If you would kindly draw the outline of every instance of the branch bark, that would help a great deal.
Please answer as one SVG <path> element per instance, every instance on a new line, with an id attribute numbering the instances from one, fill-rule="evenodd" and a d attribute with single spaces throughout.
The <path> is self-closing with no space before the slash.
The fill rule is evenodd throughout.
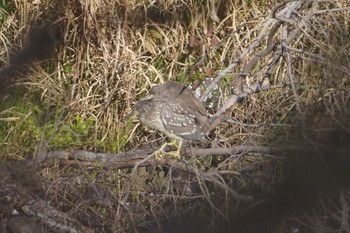
<path id="1" fill-rule="evenodd" d="M 83 225 L 66 213 L 58 210 L 52 206 L 46 201 L 42 199 L 33 191 L 33 187 L 37 186 L 37 180 L 33 180 L 33 186 L 27 184 L 23 185 L 24 176 L 29 174 L 20 174 L 19 170 L 23 173 L 26 169 L 22 167 L 21 163 L 8 165 L 0 164 L 0 211 L 9 216 L 18 216 L 18 218 L 13 218 L 12 225 L 16 226 L 16 229 L 25 229 L 20 224 L 27 224 L 29 221 L 22 221 L 21 213 L 39 222 L 43 225 L 52 230 L 62 232 L 76 233 L 80 232 L 93 233 L 93 230 Z M 30 177 L 32 178 L 33 174 L 31 172 Z M 39 230 L 35 228 L 36 232 Z"/>
<path id="2" fill-rule="evenodd" d="M 177 161 L 168 156 L 164 156 L 159 160 L 158 160 L 151 156 L 154 151 L 153 149 L 145 149 L 143 150 L 139 150 L 120 153 L 97 153 L 80 150 L 70 151 L 61 150 L 55 151 L 50 151 L 32 159 L 25 161 L 27 167 L 31 167 L 44 164 L 47 166 L 56 160 L 63 165 L 69 165 L 79 167 L 89 167 L 93 168 L 98 167 L 113 169 L 119 169 L 150 166 L 161 165 L 174 165 L 174 163 L 168 161 L 176 161 L 176 163 L 181 164 L 181 161 Z M 247 145 L 237 146 L 229 148 L 194 148 L 187 150 L 183 154 L 183 156 L 193 156 L 197 157 L 210 156 L 230 156 L 251 153 L 270 154 L 278 156 L 282 156 L 287 153 L 298 152 L 314 153 L 319 152 L 319 148 L 292 145 L 270 146 Z M 345 155 L 350 152 L 340 150 L 336 153 Z M 189 172 L 186 168 L 183 170 Z"/>

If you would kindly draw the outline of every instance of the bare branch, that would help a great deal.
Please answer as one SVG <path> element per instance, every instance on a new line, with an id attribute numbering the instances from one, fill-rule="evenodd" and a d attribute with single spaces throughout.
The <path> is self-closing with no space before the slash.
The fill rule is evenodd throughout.
<path id="1" fill-rule="evenodd" d="M 38 165 L 38 161 L 44 162 L 53 159 L 64 165 L 69 165 L 91 167 L 97 167 L 118 169 L 127 168 L 133 168 L 132 174 L 136 174 L 137 168 L 153 165 L 158 165 L 171 164 L 173 159 L 167 156 L 163 156 L 160 160 L 154 158 L 152 149 L 147 149 L 143 150 L 140 150 L 122 153 L 110 154 L 88 152 L 80 150 L 74 151 L 52 151 L 35 158 L 33 158 L 25 162 L 27 167 L 29 166 Z M 276 155 L 287 153 L 294 151 L 314 152 L 318 150 L 312 148 L 289 145 L 277 146 L 272 147 L 255 145 L 253 146 L 237 146 L 229 148 L 193 148 L 186 150 L 184 156 L 189 155 L 197 157 L 208 156 L 224 156 L 222 155 L 230 156 L 235 154 L 250 153 L 273 154 L 278 154 Z M 348 152 L 339 150 L 337 153 L 341 154 L 345 154 Z M 182 167 L 184 171 L 189 171 L 187 168 Z"/>
<path id="2" fill-rule="evenodd" d="M 255 40 L 250 44 L 246 50 L 242 52 L 242 54 L 225 69 L 218 74 L 210 84 L 207 88 L 206 92 L 205 92 L 199 100 L 204 101 L 208 97 L 215 87 L 227 73 L 231 72 L 232 69 L 239 64 L 243 58 L 257 46 L 259 45 L 265 35 L 265 34 L 269 27 L 273 22 L 274 21 L 273 19 L 269 19 L 265 24 L 262 29 L 256 40 Z"/>

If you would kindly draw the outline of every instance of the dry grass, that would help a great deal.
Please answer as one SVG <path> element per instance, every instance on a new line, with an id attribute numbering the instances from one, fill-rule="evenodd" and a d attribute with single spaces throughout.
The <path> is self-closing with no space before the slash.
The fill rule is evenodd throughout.
<path id="1" fill-rule="evenodd" d="M 8 93 L 0 107 L 1 129 L 8 131 L 2 139 L 3 157 L 22 158 L 36 156 L 39 152 L 57 148 L 112 152 L 126 151 L 159 141 L 160 135 L 128 120 L 128 116 L 137 100 L 146 94 L 151 85 L 169 80 L 177 80 L 196 87 L 204 88 L 203 82 L 231 64 L 258 35 L 272 8 L 277 5 L 260 1 L 196 1 L 167 0 L 157 1 L 71 1 L 23 1 L 15 0 L 2 5 L 0 11 L 3 21 L 0 33 L 0 64 L 5 67 L 15 66 L 16 86 L 26 86 L 26 94 L 15 97 Z M 243 218 L 238 212 L 258 207 L 272 196 L 289 191 L 294 195 L 300 181 L 284 179 L 290 171 L 301 167 L 300 180 L 305 174 L 299 161 L 289 157 L 244 153 L 227 157 L 213 157 L 187 162 L 207 172 L 228 173 L 221 176 L 228 189 L 224 190 L 211 184 L 199 185 L 203 178 L 172 168 L 156 168 L 152 171 L 140 169 L 136 180 L 128 170 L 111 170 L 63 167 L 57 166 L 44 169 L 41 174 L 46 199 L 54 206 L 76 218 L 97 232 L 127 232 L 136 227 L 142 232 L 162 226 L 165 233 L 173 224 L 180 228 L 179 221 L 190 230 L 192 224 L 185 220 L 198 213 L 198 224 L 202 232 L 222 231 L 231 224 L 222 220 L 224 216 Z M 237 145 L 270 145 L 293 144 L 323 146 L 339 149 L 349 149 L 349 84 L 350 74 L 349 43 L 350 39 L 348 22 L 350 10 L 324 13 L 313 19 L 308 29 L 290 45 L 289 53 L 293 61 L 288 65 L 287 58 L 280 60 L 273 75 L 272 88 L 265 92 L 249 96 L 232 114 L 234 122 L 221 124 L 211 135 L 212 146 L 231 147 Z M 309 205 L 287 206 L 285 212 L 269 206 L 268 211 L 276 211 L 276 215 L 266 221 L 274 225 L 270 230 L 277 232 L 322 232 L 350 232 L 348 212 L 349 190 L 341 183 L 336 190 L 317 189 L 317 199 Z M 228 99 L 232 86 L 232 80 L 242 71 L 243 65 L 255 55 L 253 50 L 225 77 L 206 102 L 209 112 L 213 114 Z M 34 54 L 29 51 L 26 59 L 16 59 L 16 52 L 27 45 L 35 30 L 40 37 L 44 27 L 48 43 L 42 41 L 46 54 Z M 270 55 L 260 60 L 247 82 L 253 83 L 263 77 Z M 229 188 L 256 197 L 254 203 L 240 205 L 229 193 Z M 345 1 L 323 5 L 324 9 L 347 6 Z M 345 164 L 337 178 L 342 181 L 348 175 Z M 330 168 L 337 170 L 338 158 L 335 154 L 329 161 L 335 161 Z M 119 201 L 130 194 L 126 204 Z M 262 225 L 252 217 L 251 224 Z M 213 223 L 223 222 L 222 229 Z M 293 79 L 287 74 L 292 69 Z M 285 165 L 287 159 L 293 163 Z"/>

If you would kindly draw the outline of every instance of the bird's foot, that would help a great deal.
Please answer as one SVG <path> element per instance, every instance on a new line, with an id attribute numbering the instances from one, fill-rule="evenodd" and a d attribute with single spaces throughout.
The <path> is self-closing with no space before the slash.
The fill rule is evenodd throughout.
<path id="1" fill-rule="evenodd" d="M 163 157 L 163 155 L 166 153 L 163 151 L 158 150 L 153 153 L 154 154 L 154 158 L 156 161 L 160 161 Z"/>
<path id="2" fill-rule="evenodd" d="M 177 160 L 180 160 L 180 154 L 179 150 L 173 151 L 165 152 L 162 150 L 158 150 L 154 152 L 154 154 L 155 160 L 159 161 L 163 158 L 163 154 L 164 155 L 170 156 Z"/>
<path id="3" fill-rule="evenodd" d="M 155 160 L 160 161 L 163 157 L 163 155 L 167 155 L 171 156 L 175 159 L 180 160 L 180 148 L 176 143 L 176 141 L 172 141 L 174 142 L 165 143 L 157 150 L 153 153 L 155 157 Z M 165 152 L 164 148 L 165 149 L 165 148 L 170 145 L 170 146 L 174 145 L 178 148 L 177 149 L 176 151 Z"/>
<path id="4" fill-rule="evenodd" d="M 177 148 L 176 151 L 171 151 L 167 153 L 168 155 L 173 157 L 174 159 L 179 160 L 180 160 L 181 156 L 180 158 L 180 151 L 182 143 L 182 141 L 179 142 L 179 146 L 176 141 L 176 140 L 173 141 L 166 144 L 168 145 L 175 146 Z"/>
<path id="5" fill-rule="evenodd" d="M 168 155 L 173 157 L 174 159 L 179 160 L 181 159 L 180 154 L 180 150 L 179 149 L 175 151 L 171 151 L 167 153 Z"/>
<path id="6" fill-rule="evenodd" d="M 166 155 L 166 152 L 164 150 L 167 145 L 167 143 L 164 143 L 159 149 L 153 152 L 155 159 L 155 160 L 160 161 L 162 158 L 165 153 Z"/>

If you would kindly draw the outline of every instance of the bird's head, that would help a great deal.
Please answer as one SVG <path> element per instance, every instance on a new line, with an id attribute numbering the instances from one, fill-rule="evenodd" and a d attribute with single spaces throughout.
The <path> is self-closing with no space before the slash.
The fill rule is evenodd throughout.
<path id="1" fill-rule="evenodd" d="M 150 110 L 150 105 L 154 97 L 154 95 L 150 93 L 143 98 L 138 101 L 137 102 L 135 105 L 135 111 L 136 117 L 140 118 L 142 116 L 140 115 L 147 114 Z"/>

